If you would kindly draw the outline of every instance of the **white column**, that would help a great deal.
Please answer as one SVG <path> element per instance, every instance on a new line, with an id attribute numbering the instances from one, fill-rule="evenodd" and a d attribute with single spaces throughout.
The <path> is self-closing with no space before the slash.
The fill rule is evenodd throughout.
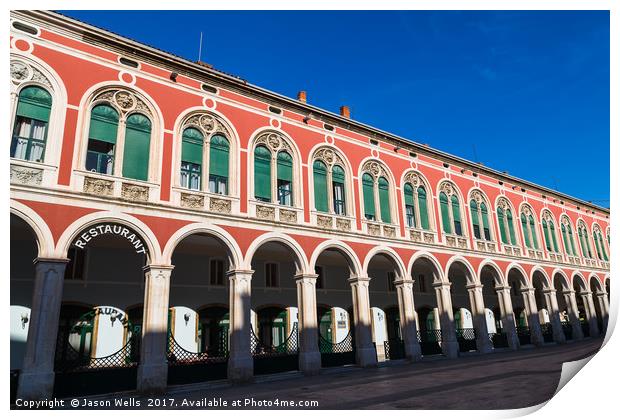
<path id="1" fill-rule="evenodd" d="M 299 335 L 299 370 L 308 375 L 313 375 L 319 373 L 321 366 L 321 358 L 318 346 L 318 332 L 317 317 L 316 294 L 316 278 L 319 276 L 315 274 L 303 274 L 295 276 L 297 287 Z"/>
<path id="2" fill-rule="evenodd" d="M 559 308 L 557 300 L 556 289 L 552 288 L 547 289 L 543 289 L 544 296 L 551 321 L 553 333 L 553 338 L 556 343 L 561 344 L 566 343 L 566 338 L 562 326 L 559 315 Z"/>
<path id="3" fill-rule="evenodd" d="M 589 326 L 590 337 L 599 337 L 599 332 L 597 318 L 593 300 L 591 292 L 581 292 L 580 295 L 582 297 L 586 314 L 586 316 Z"/>
<path id="4" fill-rule="evenodd" d="M 537 306 L 535 298 L 535 288 L 521 288 L 525 309 L 528 320 L 528 325 L 530 329 L 531 339 L 533 345 L 542 346 L 544 342 L 542 334 Z"/>
<path id="5" fill-rule="evenodd" d="M 54 384 L 54 362 L 65 269 L 68 259 L 50 259 L 36 258 L 35 263 L 35 274 L 31 313 L 23 365 L 19 378 L 17 398 L 32 400 L 48 399 L 52 397 Z"/>
<path id="6" fill-rule="evenodd" d="M 481 353 L 488 353 L 494 350 L 489 337 L 488 328 L 486 322 L 485 309 L 482 291 L 482 285 L 478 284 L 469 284 L 467 288 L 469 296 L 476 336 L 476 340 L 477 350 Z"/>
<path id="7" fill-rule="evenodd" d="M 458 344 L 456 340 L 456 335 L 450 290 L 451 283 L 446 278 L 445 280 L 432 283 L 435 290 L 441 328 L 441 344 L 443 353 L 449 358 L 456 358 L 458 355 Z"/>
<path id="8" fill-rule="evenodd" d="M 574 291 L 571 290 L 562 292 L 566 302 L 568 315 L 572 330 L 573 336 L 573 340 L 583 340 L 583 331 L 579 319 L 579 314 Z"/>
<path id="9" fill-rule="evenodd" d="M 415 319 L 415 308 L 413 292 L 413 279 L 398 279 L 395 283 L 397 294 L 399 307 L 400 323 L 405 350 L 406 357 L 412 361 L 418 361 L 422 359 L 421 348 L 417 336 L 417 329 Z"/>
<path id="10" fill-rule="evenodd" d="M 229 280 L 229 346 L 228 379 L 234 382 L 245 382 L 250 380 L 253 375 L 253 359 L 251 353 L 251 285 L 253 270 L 232 270 L 227 273 Z"/>
<path id="11" fill-rule="evenodd" d="M 498 298 L 500 308 L 502 324 L 502 329 L 506 334 L 509 347 L 514 350 L 518 349 L 520 345 L 516 329 L 516 325 L 513 308 L 511 300 L 511 287 L 502 285 L 495 288 Z"/>
<path id="12" fill-rule="evenodd" d="M 376 366 L 377 361 L 376 350 L 372 342 L 371 323 L 371 314 L 368 289 L 370 278 L 354 277 L 349 279 L 352 291 L 353 309 L 354 313 L 356 356 L 358 365 L 363 367 Z"/>
<path id="13" fill-rule="evenodd" d="M 166 351 L 167 343 L 170 278 L 173 266 L 167 265 L 149 265 L 144 267 L 145 279 L 144 304 L 143 315 L 142 338 L 140 349 L 140 362 L 138 367 L 137 384 L 138 391 L 145 393 L 160 393 L 166 390 L 168 368 Z"/>
<path id="14" fill-rule="evenodd" d="M 609 303 L 607 294 L 604 290 L 596 293 L 596 297 L 597 297 L 602 318 L 602 322 L 603 328 L 606 332 L 609 318 Z"/>

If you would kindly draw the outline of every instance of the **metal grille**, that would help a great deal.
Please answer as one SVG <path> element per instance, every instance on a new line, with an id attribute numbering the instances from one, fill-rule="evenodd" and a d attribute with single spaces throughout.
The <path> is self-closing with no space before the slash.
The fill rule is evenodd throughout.
<path id="1" fill-rule="evenodd" d="M 507 333 L 502 331 L 501 329 L 498 329 L 496 333 L 490 333 L 489 336 L 494 348 L 505 348 L 509 347 L 508 342 Z"/>
<path id="2" fill-rule="evenodd" d="M 475 329 L 471 328 L 465 328 L 463 329 L 456 329 L 456 333 L 457 341 L 459 345 L 459 351 L 462 352 L 474 351 L 477 350 L 476 341 L 476 334 Z"/>
<path id="3" fill-rule="evenodd" d="M 516 329 L 518 338 L 521 345 L 526 345 L 531 344 L 531 332 L 529 327 L 527 326 L 517 326 Z"/>
<path id="4" fill-rule="evenodd" d="M 228 358 L 228 350 L 227 341 L 228 333 L 227 329 L 224 329 L 219 343 L 215 346 L 208 347 L 204 352 L 194 352 L 184 349 L 176 340 L 171 333 L 168 340 L 168 349 L 167 356 L 169 365 L 188 365 L 195 364 L 218 363 L 225 363 Z"/>
<path id="5" fill-rule="evenodd" d="M 55 371 L 60 372 L 70 372 L 100 370 L 106 369 L 129 368 L 137 366 L 139 359 L 140 347 L 140 335 L 128 331 L 129 338 L 126 344 L 116 352 L 110 355 L 98 358 L 92 357 L 89 354 L 81 353 L 73 348 L 68 339 L 71 329 L 63 329 L 58 333 L 57 349 L 55 357 Z"/>
<path id="6" fill-rule="evenodd" d="M 571 340 L 573 339 L 573 331 L 571 323 L 567 321 L 561 323 L 564 334 L 566 339 Z"/>
<path id="7" fill-rule="evenodd" d="M 349 331 L 346 337 L 341 341 L 337 343 L 333 343 L 323 337 L 319 333 L 319 349 L 320 353 L 325 354 L 341 353 L 354 352 L 354 343 L 353 336 L 351 331 Z"/>
<path id="8" fill-rule="evenodd" d="M 441 330 L 437 329 L 438 330 L 431 330 L 417 331 L 417 337 L 420 344 L 422 354 L 427 355 L 442 354 L 442 350 L 440 344 L 442 340 Z"/>
<path id="9" fill-rule="evenodd" d="M 298 343 L 299 345 L 298 334 L 298 324 L 294 323 L 293 327 L 289 336 L 284 341 L 284 342 L 276 346 L 264 344 L 256 335 L 251 328 L 251 344 L 252 354 L 254 358 L 272 357 L 277 356 L 298 354 L 299 350 Z"/>
<path id="10" fill-rule="evenodd" d="M 545 343 L 550 343 L 554 341 L 553 334 L 553 329 L 551 323 L 544 323 L 546 324 L 541 324 L 541 332 Z"/>
<path id="11" fill-rule="evenodd" d="M 404 341 L 399 338 L 394 338 L 384 342 L 384 348 L 385 356 L 386 360 L 394 360 L 401 359 L 405 358 L 405 354 Z"/>

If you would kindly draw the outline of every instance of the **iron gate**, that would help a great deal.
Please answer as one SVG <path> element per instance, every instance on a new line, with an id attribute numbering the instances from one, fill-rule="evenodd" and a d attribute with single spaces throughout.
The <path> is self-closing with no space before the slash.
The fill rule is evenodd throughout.
<path id="1" fill-rule="evenodd" d="M 55 374 L 54 397 L 63 397 L 89 395 L 136 389 L 137 381 L 137 368 L 139 361 L 141 334 L 139 326 L 129 329 L 130 336 L 126 344 L 119 351 L 104 357 L 94 358 L 89 355 L 75 350 L 69 341 L 69 335 L 74 332 L 72 327 L 66 326 L 59 328 L 55 358 Z"/>
<path id="2" fill-rule="evenodd" d="M 251 328 L 251 347 L 254 364 L 254 375 L 284 372 L 289 371 L 298 370 L 299 351 L 298 328 L 297 323 L 294 323 L 290 335 L 280 344 L 275 346 L 262 343 Z"/>
<path id="3" fill-rule="evenodd" d="M 418 340 L 420 344 L 422 355 L 429 355 L 442 354 L 442 349 L 440 343 L 442 339 L 441 330 L 437 329 L 438 330 L 426 330 L 422 331 L 418 330 L 417 333 Z"/>
<path id="4" fill-rule="evenodd" d="M 169 335 L 167 356 L 168 362 L 168 384 L 186 384 L 227 378 L 228 350 L 228 329 L 224 327 L 221 332 L 219 342 L 214 346 L 208 347 L 205 351 L 199 352 L 192 352 L 183 348 L 176 340 L 172 334 Z"/>
<path id="5" fill-rule="evenodd" d="M 462 352 L 477 351 L 476 338 L 476 333 L 475 329 L 471 328 L 465 328 L 463 329 L 456 329 L 456 334 L 457 340 L 459 347 L 459 351 Z"/>
<path id="6" fill-rule="evenodd" d="M 553 333 L 553 328 L 551 323 L 543 323 L 545 324 L 541 324 L 541 332 L 545 343 L 549 343 L 554 342 Z"/>
<path id="7" fill-rule="evenodd" d="M 517 326 L 516 329 L 519 340 L 520 345 L 527 345 L 531 344 L 531 332 L 529 327 L 527 326 Z"/>
<path id="8" fill-rule="evenodd" d="M 405 359 L 405 352 L 404 341 L 399 338 L 395 338 L 384 342 L 385 358 L 386 360 L 390 360 Z"/>
<path id="9" fill-rule="evenodd" d="M 507 335 L 507 333 L 502 331 L 501 329 L 497 329 L 497 333 L 490 333 L 489 336 L 494 348 L 505 348 L 509 347 Z"/>
<path id="10" fill-rule="evenodd" d="M 333 343 L 323 337 L 319 334 L 319 349 L 321 356 L 321 363 L 322 367 L 329 367 L 349 365 L 355 364 L 355 345 L 351 329 L 346 336 L 341 342 Z"/>

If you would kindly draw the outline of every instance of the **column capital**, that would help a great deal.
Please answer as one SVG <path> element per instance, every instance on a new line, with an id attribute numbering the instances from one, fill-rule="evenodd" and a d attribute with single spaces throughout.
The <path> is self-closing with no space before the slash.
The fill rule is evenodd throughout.
<path id="1" fill-rule="evenodd" d="M 520 289 L 521 292 L 524 293 L 528 294 L 536 292 L 534 287 L 525 287 Z"/>
<path id="2" fill-rule="evenodd" d="M 356 277 L 350 277 L 348 280 L 349 284 L 366 283 L 366 284 L 370 282 L 371 279 L 368 277 L 354 276 Z"/>
<path id="3" fill-rule="evenodd" d="M 555 293 L 557 290 L 555 288 L 551 287 L 547 288 L 543 288 L 542 291 L 543 293 L 547 294 L 551 293 Z"/>
<path id="4" fill-rule="evenodd" d="M 607 293 L 604 291 L 597 291 L 595 294 L 595 296 L 603 298 L 601 297 L 607 297 Z"/>
<path id="5" fill-rule="evenodd" d="M 396 278 L 393 285 L 398 286 L 410 285 L 412 286 L 415 282 L 416 281 L 411 278 Z"/>
<path id="6" fill-rule="evenodd" d="M 583 297 L 587 297 L 592 295 L 592 292 L 588 291 L 582 291 L 578 292 L 578 295 Z"/>
<path id="7" fill-rule="evenodd" d="M 575 295 L 575 291 L 568 289 L 570 290 L 563 290 L 561 291 L 563 295 L 568 296 L 570 296 Z"/>
<path id="8" fill-rule="evenodd" d="M 507 285 L 502 285 L 504 284 L 497 286 L 495 286 L 494 290 L 497 292 L 509 292 L 511 291 L 511 287 Z"/>
<path id="9" fill-rule="evenodd" d="M 474 283 L 472 284 L 467 284 L 466 287 L 467 290 L 482 290 L 483 286 L 482 284 Z"/>
<path id="10" fill-rule="evenodd" d="M 157 270 L 164 271 L 171 271 L 174 269 L 174 265 L 156 264 L 148 264 L 150 265 L 146 265 L 143 267 L 143 271 L 146 272 Z"/>
<path id="11" fill-rule="evenodd" d="M 35 264 L 41 263 L 48 264 L 68 264 L 71 260 L 67 258 L 54 258 L 38 257 L 33 260 L 34 265 Z"/>
<path id="12" fill-rule="evenodd" d="M 442 288 L 446 287 L 448 288 L 453 284 L 447 279 L 441 279 L 433 282 L 432 285 L 434 288 Z"/>
<path id="13" fill-rule="evenodd" d="M 303 274 L 297 274 L 293 277 L 297 284 L 316 284 L 316 280 L 319 276 L 316 274 L 301 273 Z"/>
<path id="14" fill-rule="evenodd" d="M 229 278 L 234 276 L 241 275 L 253 275 L 254 271 L 255 270 L 237 269 L 232 269 L 228 271 L 227 270 L 226 274 Z"/>

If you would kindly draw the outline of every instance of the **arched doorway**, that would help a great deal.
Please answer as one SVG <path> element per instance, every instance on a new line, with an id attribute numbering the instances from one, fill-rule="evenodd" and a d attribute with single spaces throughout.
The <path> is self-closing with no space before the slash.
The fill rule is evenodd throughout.
<path id="1" fill-rule="evenodd" d="M 537 311 L 543 339 L 545 343 L 549 343 L 554 342 L 554 337 L 558 335 L 557 326 L 554 328 L 553 318 L 558 316 L 554 309 L 550 304 L 551 292 L 549 292 L 550 288 L 547 279 L 540 270 L 535 270 L 532 276 L 532 284 L 534 289 L 534 293 Z"/>
<path id="2" fill-rule="evenodd" d="M 499 270 L 491 264 L 486 264 L 480 271 L 480 281 L 483 287 L 483 296 L 487 306 L 485 308 L 485 317 L 492 344 L 494 348 L 508 348 L 517 349 L 519 343 L 515 326 L 515 318 L 510 287 L 503 283 Z"/>
<path id="3" fill-rule="evenodd" d="M 520 345 L 531 345 L 529 344 L 541 345 L 543 341 L 541 333 L 535 299 L 532 294 L 533 290 L 530 286 L 525 273 L 523 270 L 515 266 L 511 268 L 508 272 L 507 280 L 510 287 L 511 298 L 515 308 L 515 319 L 517 334 Z"/>
<path id="4" fill-rule="evenodd" d="M 584 337 L 595 337 L 599 335 L 598 324 L 591 292 L 586 282 L 585 278 L 578 274 L 574 274 L 573 277 L 573 287 L 577 296 L 576 299 L 577 307 L 579 314 L 579 319 Z"/>
<path id="5" fill-rule="evenodd" d="M 592 295 L 592 299 L 594 303 L 595 312 L 597 320 L 597 324 L 600 334 L 604 335 L 607 329 L 608 315 L 609 310 L 608 305 L 607 296 L 602 285 L 597 276 L 590 276 L 590 290 Z"/>
<path id="6" fill-rule="evenodd" d="M 553 277 L 553 286 L 556 291 L 556 299 L 558 303 L 558 309 L 561 326 L 565 337 L 568 340 L 574 340 L 583 338 L 577 314 L 577 308 L 574 299 L 575 298 L 574 293 L 570 287 L 568 280 L 562 272 L 556 272 Z"/>

